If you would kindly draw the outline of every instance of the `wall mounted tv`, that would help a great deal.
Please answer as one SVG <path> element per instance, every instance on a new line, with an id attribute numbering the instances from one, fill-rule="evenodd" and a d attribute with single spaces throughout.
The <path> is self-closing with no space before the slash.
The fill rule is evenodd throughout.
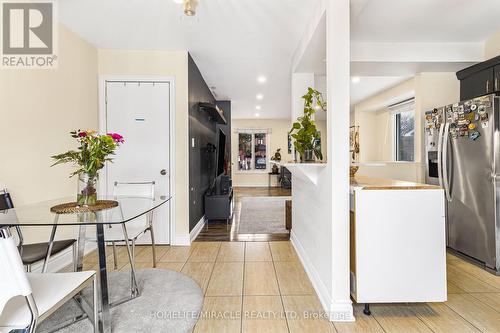
<path id="1" fill-rule="evenodd" d="M 217 162 L 216 177 L 217 177 L 224 173 L 224 164 L 225 154 L 226 140 L 226 136 L 222 129 L 219 129 L 218 133 L 217 152 Z"/>

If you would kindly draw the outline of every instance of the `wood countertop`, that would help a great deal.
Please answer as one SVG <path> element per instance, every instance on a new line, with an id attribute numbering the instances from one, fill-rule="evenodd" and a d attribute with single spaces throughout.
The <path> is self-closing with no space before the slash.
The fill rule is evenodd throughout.
<path id="1" fill-rule="evenodd" d="M 441 189 L 440 186 L 404 181 L 388 179 L 367 177 L 367 176 L 356 175 L 355 177 L 350 178 L 350 186 L 353 188 L 360 188 L 364 190 L 399 190 L 434 189 Z"/>

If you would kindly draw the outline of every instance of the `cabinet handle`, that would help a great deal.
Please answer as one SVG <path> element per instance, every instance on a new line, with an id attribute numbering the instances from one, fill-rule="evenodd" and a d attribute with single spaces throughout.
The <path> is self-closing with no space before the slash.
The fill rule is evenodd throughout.
<path id="1" fill-rule="evenodd" d="M 499 91 L 500 89 L 500 85 L 499 78 L 495 78 L 495 91 Z"/>
<path id="2" fill-rule="evenodd" d="M 486 83 L 486 93 L 489 93 L 490 91 L 490 80 L 487 80 Z"/>

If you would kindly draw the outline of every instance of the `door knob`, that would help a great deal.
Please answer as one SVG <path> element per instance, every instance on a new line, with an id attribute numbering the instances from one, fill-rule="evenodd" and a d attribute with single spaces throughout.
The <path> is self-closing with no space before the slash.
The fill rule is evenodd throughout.
<path id="1" fill-rule="evenodd" d="M 167 173 L 165 169 L 162 169 L 160 172 L 161 175 L 166 175 Z"/>

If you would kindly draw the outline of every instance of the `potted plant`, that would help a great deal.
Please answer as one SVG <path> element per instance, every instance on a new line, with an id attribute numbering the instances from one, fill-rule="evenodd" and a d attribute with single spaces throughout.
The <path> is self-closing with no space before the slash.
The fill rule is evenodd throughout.
<path id="1" fill-rule="evenodd" d="M 314 121 L 312 118 L 317 110 L 321 110 L 326 112 L 326 103 L 324 102 L 322 94 L 313 88 L 309 87 L 307 92 L 308 93 L 301 97 L 304 99 L 304 115 L 297 118 L 297 122 L 294 122 L 290 131 L 291 136 L 294 140 L 293 144 L 296 150 L 300 155 L 301 162 L 309 162 L 314 161 L 314 156 L 321 161 L 324 158 L 321 152 L 320 141 L 320 132 L 318 131 Z"/>
<path id="2" fill-rule="evenodd" d="M 71 163 L 79 168 L 71 173 L 70 178 L 78 174 L 78 181 L 77 204 L 80 206 L 88 206 L 95 205 L 97 201 L 97 194 L 98 172 L 105 166 L 105 162 L 113 160 L 109 155 L 114 155 L 115 150 L 125 141 L 120 134 L 114 133 L 110 133 L 103 135 L 99 135 L 96 131 L 92 130 L 83 131 L 78 130 L 70 132 L 71 137 L 76 139 L 79 145 L 78 150 L 71 150 L 64 153 L 52 156 L 55 162 L 52 166 L 65 163 Z"/>

